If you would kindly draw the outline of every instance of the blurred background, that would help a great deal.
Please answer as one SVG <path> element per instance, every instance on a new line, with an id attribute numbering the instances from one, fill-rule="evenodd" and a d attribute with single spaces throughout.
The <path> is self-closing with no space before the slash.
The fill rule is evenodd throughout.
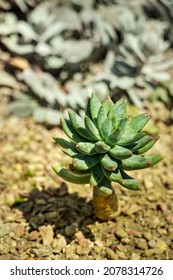
<path id="1" fill-rule="evenodd" d="M 86 97 L 94 90 L 102 100 L 108 93 L 115 101 L 123 96 L 125 97 L 140 110 L 160 100 L 171 112 L 173 103 L 173 0 L 88 0 L 84 1 L 74 0 L 11 0 L 7 1 L 1 0 L 0 5 L 0 62 L 0 81 L 1 93 L 7 97 L 8 104 L 7 113 L 22 117 L 31 116 L 37 121 L 55 125 L 59 124 L 59 119 L 66 114 L 69 107 L 81 113 L 84 106 Z"/>

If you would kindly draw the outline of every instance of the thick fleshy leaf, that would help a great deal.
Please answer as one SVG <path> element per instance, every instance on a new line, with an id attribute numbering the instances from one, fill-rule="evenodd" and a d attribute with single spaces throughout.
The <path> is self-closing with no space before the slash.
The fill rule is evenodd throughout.
<path id="1" fill-rule="evenodd" d="M 132 154 L 131 150 L 127 149 L 127 148 L 116 145 L 108 152 L 112 155 L 110 156 L 112 156 L 117 159 L 121 159 L 120 160 L 128 158 L 132 156 Z"/>
<path id="2" fill-rule="evenodd" d="M 99 132 L 97 128 L 90 118 L 87 116 L 85 116 L 85 123 L 86 131 L 90 136 L 93 140 L 101 140 L 101 138 Z"/>
<path id="3" fill-rule="evenodd" d="M 74 156 L 78 155 L 78 151 L 76 149 L 66 148 L 67 149 L 62 149 L 63 152 L 67 155 L 71 157 L 76 157 Z"/>
<path id="4" fill-rule="evenodd" d="M 163 159 L 163 157 L 159 155 L 150 155 L 142 156 L 138 155 L 134 155 L 130 157 L 130 158 L 122 160 L 119 165 L 121 169 L 130 170 L 136 170 L 146 168 L 152 167 L 153 166 Z"/>
<path id="5" fill-rule="evenodd" d="M 64 148 L 67 149 L 67 148 L 76 149 L 76 144 L 73 142 L 66 139 L 61 138 L 57 137 L 58 138 L 54 138 L 55 142 L 59 144 Z"/>
<path id="6" fill-rule="evenodd" d="M 90 101 L 90 110 L 93 122 L 96 124 L 97 124 L 97 118 L 99 110 L 101 106 L 101 103 L 99 99 L 95 93 L 92 93 Z"/>
<path id="7" fill-rule="evenodd" d="M 134 151 L 138 150 L 143 147 L 149 142 L 154 139 L 153 138 L 153 137 L 149 135 L 144 135 L 141 139 L 136 142 L 132 148 L 132 151 Z"/>
<path id="8" fill-rule="evenodd" d="M 88 155 L 94 155 L 98 153 L 95 148 L 95 144 L 94 143 L 86 142 L 80 142 L 76 145 L 76 149 L 83 154 Z"/>
<path id="9" fill-rule="evenodd" d="M 100 157 L 100 162 L 103 168 L 105 168 L 107 170 L 112 171 L 116 170 L 116 169 L 118 166 L 117 162 L 115 161 L 117 160 L 114 160 L 107 154 L 104 155 Z"/>
<path id="10" fill-rule="evenodd" d="M 69 170 L 68 170 L 65 168 L 58 166 L 54 166 L 52 167 L 56 174 L 62 178 L 63 179 L 71 183 L 78 184 L 88 184 L 90 179 L 90 175 L 88 174 L 81 175 L 80 173 L 80 175 L 76 174 L 73 172 Z"/>
<path id="11" fill-rule="evenodd" d="M 112 146 L 113 145 L 115 145 L 117 141 L 118 142 L 120 140 L 121 134 L 121 130 L 122 129 L 118 128 L 114 130 L 109 134 L 111 135 L 107 135 L 109 136 L 105 139 L 106 143 L 107 143 Z"/>
<path id="12" fill-rule="evenodd" d="M 120 99 L 120 100 L 116 102 L 110 111 L 109 115 L 108 116 L 110 119 L 115 118 L 116 120 L 116 127 L 118 127 L 120 120 L 124 119 L 126 115 L 126 109 L 127 101 L 123 99 Z"/>
<path id="13" fill-rule="evenodd" d="M 95 143 L 95 148 L 98 153 L 105 153 L 110 150 L 111 147 L 108 145 L 103 141 L 99 141 Z"/>
<path id="14" fill-rule="evenodd" d="M 104 177 L 103 179 L 98 186 L 96 186 L 98 189 L 100 195 L 103 196 L 108 196 L 112 194 L 113 190 L 111 184 L 111 183 L 108 179 Z"/>
<path id="15" fill-rule="evenodd" d="M 87 170 L 89 169 L 98 163 L 100 158 L 99 157 L 98 155 L 89 156 L 85 155 L 82 155 L 80 154 L 76 156 L 75 157 L 73 160 L 73 164 L 76 169 L 83 170 Z"/>
<path id="16" fill-rule="evenodd" d="M 106 108 L 107 108 L 108 114 L 112 108 L 114 104 L 109 95 L 108 95 L 104 101 L 103 101 L 102 105 Z"/>
<path id="17" fill-rule="evenodd" d="M 114 182 L 118 182 L 122 180 L 122 176 L 120 171 L 118 167 L 115 171 L 112 172 L 108 171 L 103 168 L 104 175 L 105 175 L 108 180 L 109 178 L 109 180 Z"/>
<path id="18" fill-rule="evenodd" d="M 72 124 L 75 129 L 76 130 L 77 130 L 82 127 L 83 128 L 85 128 L 83 119 L 75 112 L 74 111 L 70 111 L 68 112 L 70 120 Z"/>
<path id="19" fill-rule="evenodd" d="M 85 106 L 85 115 L 86 115 L 91 119 L 92 118 L 90 106 L 91 98 L 88 96 L 87 95 Z"/>
<path id="20" fill-rule="evenodd" d="M 111 120 L 107 118 L 103 123 L 101 127 L 101 128 L 100 132 L 103 139 L 106 139 L 108 136 L 109 135 L 111 134 L 112 128 L 112 122 Z"/>
<path id="21" fill-rule="evenodd" d="M 88 133 L 85 128 L 84 122 L 82 118 L 76 113 L 72 111 L 69 112 L 69 117 L 72 124 L 72 125 L 78 134 L 87 139 L 92 140 L 93 140 Z"/>
<path id="22" fill-rule="evenodd" d="M 155 137 L 157 138 L 154 138 L 144 146 L 141 148 L 135 151 L 134 153 L 138 154 L 142 154 L 146 152 L 151 148 L 152 148 L 155 143 L 156 143 L 159 138 L 160 137 Z"/>
<path id="23" fill-rule="evenodd" d="M 77 143 L 77 142 L 81 142 L 86 141 L 86 139 L 80 136 L 73 127 L 70 121 L 69 120 L 61 119 L 61 125 L 63 130 L 70 139 Z"/>
<path id="24" fill-rule="evenodd" d="M 97 122 L 97 126 L 100 132 L 103 122 L 104 124 L 105 119 L 106 120 L 111 108 L 112 108 L 112 101 L 110 101 L 110 98 L 107 98 L 102 104 L 98 113 Z"/>
<path id="25" fill-rule="evenodd" d="M 139 186 L 141 185 L 140 182 L 139 182 L 135 179 L 131 177 L 126 173 L 122 170 L 121 169 L 122 180 L 119 180 L 119 184 L 120 184 L 124 187 L 131 190 L 138 190 Z"/>
<path id="26" fill-rule="evenodd" d="M 139 132 L 137 133 L 133 133 L 129 134 L 123 133 L 123 135 L 117 143 L 119 145 L 124 146 L 128 146 L 132 144 L 142 138 L 145 134 L 144 132 Z"/>
<path id="27" fill-rule="evenodd" d="M 68 166 L 69 170 L 76 174 L 77 175 L 91 175 L 92 172 L 91 169 L 83 170 L 76 169 L 73 164 L 69 164 Z"/>
<path id="28" fill-rule="evenodd" d="M 102 180 L 104 176 L 104 174 L 100 165 L 101 164 L 98 164 L 94 166 L 92 172 L 92 174 L 90 178 L 90 185 L 93 186 L 98 186 L 99 184 Z"/>
<path id="29" fill-rule="evenodd" d="M 144 126 L 145 126 L 148 121 L 149 121 L 150 117 L 148 114 L 144 113 L 142 114 L 140 114 L 133 117 L 127 120 L 127 121 L 123 129 L 122 138 L 125 134 L 125 136 L 136 133 L 141 131 Z"/>

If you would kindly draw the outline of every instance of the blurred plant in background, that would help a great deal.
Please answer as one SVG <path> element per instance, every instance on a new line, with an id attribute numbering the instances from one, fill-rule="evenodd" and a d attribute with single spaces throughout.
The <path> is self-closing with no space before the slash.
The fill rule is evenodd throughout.
<path id="1" fill-rule="evenodd" d="M 173 13 L 173 2 L 168 0 L 133 0 L 129 1 L 103 0 L 88 0 L 84 1 L 74 0 L 53 0 L 49 1 L 25 0 L 6 1 L 2 0 L 0 4 L 0 31 L 1 61 L 0 68 L 1 72 L 0 87 L 10 88 L 8 112 L 21 116 L 32 116 L 38 121 L 53 124 L 59 124 L 60 118 L 66 116 L 69 107 L 78 112 L 83 111 L 86 97 L 94 91 L 103 101 L 108 93 L 116 101 L 122 96 L 126 96 L 128 100 L 142 110 L 146 101 L 162 100 L 171 110 L 173 97 L 173 35 L 172 31 Z"/>

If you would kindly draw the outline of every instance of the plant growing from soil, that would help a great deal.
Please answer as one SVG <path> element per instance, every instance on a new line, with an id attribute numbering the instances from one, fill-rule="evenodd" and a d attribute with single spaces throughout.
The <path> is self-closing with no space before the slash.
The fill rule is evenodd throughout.
<path id="1" fill-rule="evenodd" d="M 114 189 L 111 182 L 115 182 L 128 189 L 133 190 L 139 190 L 140 182 L 128 175 L 125 171 L 135 170 L 152 167 L 160 161 L 163 157 L 159 155 L 142 155 L 147 151 L 156 143 L 158 137 L 149 135 L 142 130 L 151 117 L 148 114 L 144 113 L 131 117 L 126 117 L 126 100 L 121 99 L 114 104 L 108 96 L 102 103 L 99 99 L 96 94 L 92 94 L 91 98 L 87 98 L 84 117 L 82 117 L 73 111 L 69 111 L 69 119 L 61 119 L 62 128 L 70 140 L 55 137 L 55 141 L 61 145 L 63 152 L 72 158 L 72 162 L 65 167 L 59 166 L 53 166 L 54 171 L 62 178 L 67 181 L 76 184 L 89 184 L 93 189 L 93 200 L 94 210 L 97 217 L 103 220 L 107 220 L 115 218 L 118 212 L 118 200 Z"/>

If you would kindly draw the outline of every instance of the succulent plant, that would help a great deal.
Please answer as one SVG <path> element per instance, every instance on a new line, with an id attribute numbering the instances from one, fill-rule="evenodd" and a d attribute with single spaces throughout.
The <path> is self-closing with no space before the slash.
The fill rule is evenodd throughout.
<path id="1" fill-rule="evenodd" d="M 134 170 L 152 167 L 163 158 L 159 155 L 142 155 L 147 151 L 156 143 L 159 137 L 153 137 L 142 131 L 143 128 L 150 119 L 149 115 L 144 113 L 131 117 L 126 117 L 126 100 L 121 99 L 114 104 L 109 96 L 101 103 L 96 94 L 93 93 L 87 100 L 85 110 L 85 114 L 83 118 L 73 111 L 69 111 L 69 119 L 61 119 L 62 128 L 70 140 L 57 137 L 54 140 L 62 146 L 62 151 L 73 159 L 71 163 L 66 168 L 59 166 L 53 166 L 54 171 L 62 178 L 69 182 L 77 184 L 90 184 L 94 191 L 94 201 L 95 213 L 99 218 L 104 220 L 114 218 L 118 209 L 116 196 L 111 183 L 116 182 L 126 188 L 133 190 L 137 190 L 141 184 L 137 180 L 129 176 L 125 171 L 128 170 Z"/>

